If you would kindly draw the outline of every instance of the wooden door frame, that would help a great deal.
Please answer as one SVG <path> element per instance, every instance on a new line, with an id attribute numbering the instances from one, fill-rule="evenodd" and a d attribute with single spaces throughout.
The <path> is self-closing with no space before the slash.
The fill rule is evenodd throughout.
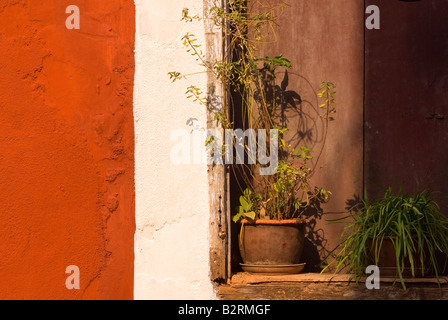
<path id="1" fill-rule="evenodd" d="M 210 247 L 209 251 L 210 267 L 210 278 L 216 284 L 226 283 L 230 278 L 231 272 L 230 259 L 231 227 L 230 210 L 229 206 L 230 200 L 230 189 L 229 185 L 230 173 L 230 166 L 226 164 L 217 164 L 213 163 L 208 165 L 209 196 L 210 212 L 209 228 L 210 230 Z M 206 57 L 208 61 L 215 61 L 223 59 L 227 40 L 224 37 L 221 29 L 217 28 L 212 20 L 208 19 L 204 19 L 205 28 L 206 48 L 207 48 Z M 216 101 L 216 98 L 226 99 L 222 85 L 213 74 L 209 74 L 207 82 L 207 95 L 210 101 Z M 220 124 L 215 120 L 213 114 L 208 113 L 207 122 L 207 129 L 216 130 L 220 132 L 222 139 L 224 136 L 224 130 Z M 208 15 L 212 6 L 209 0 L 204 0 L 204 16 Z M 226 0 L 221 0 L 221 4 L 222 8 L 228 9 Z M 222 104 L 212 106 L 215 108 L 222 108 Z"/>

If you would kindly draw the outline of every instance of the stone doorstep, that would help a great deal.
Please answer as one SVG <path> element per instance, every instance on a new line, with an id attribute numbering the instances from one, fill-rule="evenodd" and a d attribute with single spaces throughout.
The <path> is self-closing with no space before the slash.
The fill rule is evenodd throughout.
<path id="1" fill-rule="evenodd" d="M 229 285 L 241 286 L 245 285 L 270 284 L 275 284 L 279 285 L 282 283 L 321 283 L 325 282 L 332 283 L 354 283 L 356 282 L 352 274 L 333 274 L 305 273 L 301 274 L 279 275 L 253 274 L 245 272 L 234 274 L 230 280 Z M 404 278 L 405 283 L 426 284 L 437 284 L 437 279 L 434 277 L 425 277 L 421 278 Z M 389 277 L 381 277 L 379 282 L 388 283 L 399 282 L 399 278 Z M 440 276 L 439 280 L 441 284 L 448 284 L 448 276 Z M 366 277 L 358 279 L 359 284 L 365 282 Z"/>
<path id="2" fill-rule="evenodd" d="M 441 300 L 448 300 L 448 276 L 440 277 L 441 288 L 439 289 L 436 278 L 421 278 L 405 279 L 407 289 L 403 290 L 399 280 L 392 278 L 382 278 L 380 290 L 369 290 L 365 285 L 366 277 L 356 282 L 351 274 L 329 274 L 307 273 L 291 275 L 272 275 L 252 274 L 244 272 L 235 274 L 227 284 L 223 284 L 218 287 L 217 295 L 220 300 Z"/>

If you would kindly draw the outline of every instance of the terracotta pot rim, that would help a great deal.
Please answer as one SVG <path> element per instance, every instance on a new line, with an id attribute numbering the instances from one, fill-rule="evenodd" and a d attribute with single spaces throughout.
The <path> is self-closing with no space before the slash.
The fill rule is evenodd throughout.
<path id="1" fill-rule="evenodd" d="M 246 219 L 240 220 L 242 221 L 240 222 L 244 224 L 257 225 L 301 225 L 307 223 L 302 219 L 294 219 L 274 220 L 262 219 L 258 219 L 254 221 L 250 221 Z"/>

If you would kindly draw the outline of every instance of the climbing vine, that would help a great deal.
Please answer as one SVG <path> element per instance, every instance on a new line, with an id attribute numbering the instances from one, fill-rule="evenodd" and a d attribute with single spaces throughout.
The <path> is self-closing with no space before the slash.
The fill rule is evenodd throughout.
<path id="1" fill-rule="evenodd" d="M 247 0 L 229 0 L 225 9 L 218 4 L 211 6 L 207 16 L 192 15 L 187 7 L 182 12 L 181 20 L 188 24 L 209 18 L 220 31 L 225 42 L 223 57 L 215 61 L 208 61 L 203 49 L 196 36 L 191 33 L 186 33 L 181 40 L 186 50 L 203 70 L 198 72 L 209 72 L 221 84 L 224 92 L 224 98 L 219 109 L 213 107 L 207 94 L 195 85 L 187 86 L 186 97 L 204 106 L 224 129 L 235 130 L 235 116 L 243 126 L 243 132 L 247 127 L 256 131 L 262 128 L 267 134 L 268 143 L 273 136 L 279 143 L 279 158 L 274 175 L 259 175 L 255 169 L 261 164 L 245 164 L 234 166 L 242 194 L 240 200 L 241 204 L 236 215 L 235 221 L 244 218 L 253 219 L 257 218 L 282 219 L 299 217 L 303 211 L 315 201 L 326 201 L 331 193 L 321 188 L 313 187 L 310 183 L 310 174 L 316 169 L 317 161 L 312 167 L 307 165 L 313 151 L 305 146 L 293 149 L 284 139 L 284 135 L 287 130 L 281 108 L 281 94 L 276 88 L 276 76 L 278 69 L 288 70 L 292 67 L 290 61 L 281 54 L 271 57 L 259 57 L 259 44 L 266 44 L 268 35 L 275 35 L 275 28 L 287 5 L 283 3 L 264 5 L 257 2 L 249 8 L 255 1 Z M 325 130 L 328 131 L 328 123 L 334 119 L 335 87 L 333 83 L 324 80 L 317 96 L 324 101 L 320 106 L 322 119 L 326 122 Z M 188 78 L 193 74 L 183 74 L 177 71 L 167 73 L 173 82 Z M 212 143 L 214 139 L 208 137 L 206 144 Z M 232 143 L 237 144 L 242 142 L 235 139 Z M 318 157 L 322 154 L 323 146 Z"/>

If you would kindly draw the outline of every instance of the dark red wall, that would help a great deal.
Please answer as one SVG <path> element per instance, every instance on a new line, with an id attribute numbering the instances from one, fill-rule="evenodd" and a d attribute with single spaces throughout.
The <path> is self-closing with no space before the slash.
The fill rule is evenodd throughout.
<path id="1" fill-rule="evenodd" d="M 386 187 L 393 185 L 398 187 L 402 184 L 405 191 L 411 192 L 426 189 L 433 189 L 443 205 L 448 204 L 446 197 L 448 193 L 448 8 L 448 1 L 426 0 L 415 2 L 387 1 L 372 1 L 366 3 L 379 5 L 381 15 L 381 30 L 366 30 L 365 110 L 365 180 L 369 193 L 372 197 L 381 193 L 380 189 L 368 180 L 372 179 Z"/>

